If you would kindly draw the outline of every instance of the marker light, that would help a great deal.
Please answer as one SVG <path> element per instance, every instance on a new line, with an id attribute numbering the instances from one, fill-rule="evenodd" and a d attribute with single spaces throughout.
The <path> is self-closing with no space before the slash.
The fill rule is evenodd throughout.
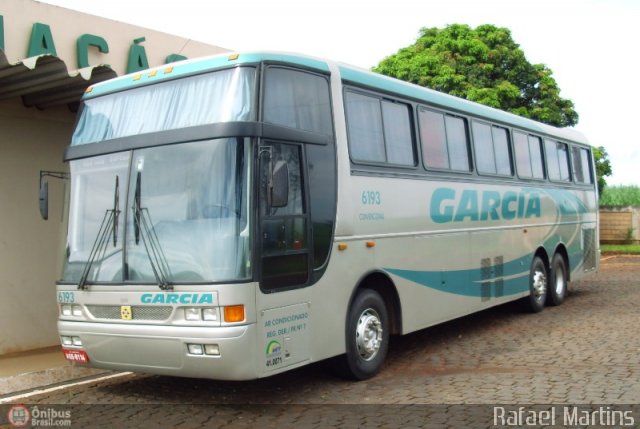
<path id="1" fill-rule="evenodd" d="M 200 344 L 187 344 L 189 354 L 198 355 L 202 355 L 203 353 L 203 346 Z"/>
<path id="2" fill-rule="evenodd" d="M 245 317 L 244 305 L 236 305 L 232 306 L 228 306 L 224 307 L 224 321 L 230 323 L 236 322 L 240 322 L 244 321 Z"/>
<path id="3" fill-rule="evenodd" d="M 185 308 L 185 319 L 189 321 L 200 321 L 201 319 L 201 312 L 199 308 L 188 307 L 190 308 Z"/>

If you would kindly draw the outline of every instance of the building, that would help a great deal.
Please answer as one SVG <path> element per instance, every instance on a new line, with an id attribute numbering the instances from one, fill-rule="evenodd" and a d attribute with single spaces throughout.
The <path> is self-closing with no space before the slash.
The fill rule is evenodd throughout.
<path id="1" fill-rule="evenodd" d="M 120 75 L 177 60 L 225 52 L 223 48 L 30 0 L 3 0 L 0 6 L 0 192 L 2 198 L 0 208 L 0 355 L 59 344 L 56 327 L 58 309 L 55 293 L 55 283 L 61 263 L 62 200 L 65 180 L 44 177 L 49 183 L 49 218 L 46 222 L 40 217 L 38 198 L 41 171 L 67 172 L 69 168 L 62 161 L 64 148 L 69 144 L 80 98 L 88 85 Z"/>

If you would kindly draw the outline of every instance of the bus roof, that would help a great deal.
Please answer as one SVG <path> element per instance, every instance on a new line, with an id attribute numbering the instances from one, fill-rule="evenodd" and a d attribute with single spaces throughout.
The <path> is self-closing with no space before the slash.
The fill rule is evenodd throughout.
<path id="1" fill-rule="evenodd" d="M 327 73 L 338 68 L 342 79 L 349 83 L 420 102 L 432 106 L 441 108 L 533 132 L 584 144 L 590 144 L 585 136 L 574 128 L 557 128 L 507 112 L 434 90 L 342 63 L 337 64 L 330 61 L 300 54 L 268 52 L 250 52 L 246 53 L 229 53 L 181 61 L 122 76 L 88 87 L 83 99 L 87 99 L 140 86 L 227 67 L 245 64 L 257 64 L 264 61 L 288 64 Z"/>

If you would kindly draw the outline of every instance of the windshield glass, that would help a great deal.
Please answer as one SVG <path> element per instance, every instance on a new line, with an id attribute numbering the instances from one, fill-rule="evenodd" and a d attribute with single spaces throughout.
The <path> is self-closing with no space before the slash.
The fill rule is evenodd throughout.
<path id="1" fill-rule="evenodd" d="M 86 160 L 72 161 L 72 190 L 67 258 L 63 282 L 78 282 L 89 258 L 90 250 L 100 235 L 100 225 L 105 212 L 113 206 L 115 175 L 119 176 L 122 199 L 126 193 L 126 204 L 120 203 L 122 212 L 118 221 L 120 236 L 116 247 L 109 241 L 91 264 L 88 282 L 184 283 L 199 282 L 219 282 L 246 279 L 250 274 L 250 250 L 248 212 L 249 139 L 229 138 L 142 149 L 122 156 L 122 165 L 111 165 L 101 173 L 101 180 L 94 179 L 96 169 Z M 85 208 L 90 206 L 97 206 L 89 213 Z M 75 190 L 81 186 L 75 182 L 85 184 L 81 191 Z M 130 169 L 131 173 L 125 176 L 119 175 Z M 90 160 L 95 163 L 105 156 Z M 73 214 L 82 211 L 83 217 Z M 82 232 L 81 240 L 77 232 Z"/>
<path id="2" fill-rule="evenodd" d="M 256 69 L 248 67 L 240 67 L 144 86 L 126 91 L 105 95 L 84 101 L 72 139 L 71 145 L 80 145 L 128 136 L 220 122 L 253 120 L 255 115 L 251 108 Z"/>
<path id="3" fill-rule="evenodd" d="M 79 282 L 94 245 L 100 244 L 88 277 L 89 281 L 122 281 L 122 249 L 123 215 L 131 155 L 130 153 L 119 153 L 70 162 L 71 183 L 69 223 L 65 256 L 66 260 L 63 273 L 63 280 L 75 283 Z M 117 209 L 117 219 L 111 218 L 115 205 Z"/>

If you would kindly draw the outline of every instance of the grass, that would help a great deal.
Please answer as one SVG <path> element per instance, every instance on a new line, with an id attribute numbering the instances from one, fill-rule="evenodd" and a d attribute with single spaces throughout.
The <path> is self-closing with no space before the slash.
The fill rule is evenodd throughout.
<path id="1" fill-rule="evenodd" d="M 640 206 L 640 187 L 633 185 L 629 186 L 606 186 L 600 198 L 599 206 Z"/>
<path id="2" fill-rule="evenodd" d="M 619 245 L 601 244 L 601 254 L 627 254 L 640 255 L 640 244 L 627 244 Z"/>

